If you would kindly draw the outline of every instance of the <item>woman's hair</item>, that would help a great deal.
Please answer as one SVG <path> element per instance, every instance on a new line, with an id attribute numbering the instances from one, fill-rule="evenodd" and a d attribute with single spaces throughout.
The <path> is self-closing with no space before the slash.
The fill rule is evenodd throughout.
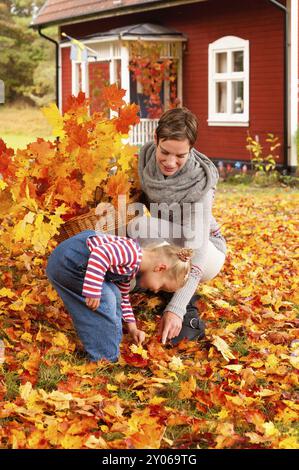
<path id="1" fill-rule="evenodd" d="M 163 113 L 159 120 L 157 130 L 156 128 L 157 141 L 159 142 L 160 139 L 167 140 L 177 140 L 181 141 L 185 139 L 189 139 L 190 146 L 193 146 L 197 138 L 198 126 L 198 121 L 196 117 L 189 109 L 184 107 L 178 108 L 171 109 Z"/>
<path id="2" fill-rule="evenodd" d="M 183 287 L 187 280 L 191 269 L 191 259 L 193 252 L 193 250 L 189 248 L 184 248 L 177 246 L 173 244 L 163 243 L 153 243 L 146 246 L 146 250 L 147 250 L 154 254 L 160 259 L 162 258 L 167 259 L 170 265 L 165 274 L 169 279 L 177 281 L 179 287 Z"/>

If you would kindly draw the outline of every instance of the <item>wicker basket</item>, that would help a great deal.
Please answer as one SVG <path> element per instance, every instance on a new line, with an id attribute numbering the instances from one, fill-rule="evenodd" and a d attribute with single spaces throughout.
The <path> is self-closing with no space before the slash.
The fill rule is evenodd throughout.
<path id="1" fill-rule="evenodd" d="M 65 222 L 60 228 L 60 232 L 55 236 L 55 240 L 59 243 L 77 234 L 82 231 L 87 230 L 95 230 L 97 225 L 100 220 L 100 216 L 95 214 L 96 207 L 101 200 L 103 193 L 102 189 L 97 186 L 95 194 L 95 207 L 88 212 L 84 214 L 75 217 Z M 126 224 L 122 223 L 119 225 L 117 217 L 115 221 L 113 218 L 113 224 L 106 223 L 101 225 L 101 230 L 107 232 L 107 233 L 111 232 L 116 235 L 126 233 Z M 127 223 L 135 217 L 135 214 L 127 215 Z M 105 212 L 104 216 L 109 219 L 109 208 Z"/>
<path id="2" fill-rule="evenodd" d="M 87 213 L 73 218 L 64 223 L 60 228 L 60 232 L 54 237 L 59 243 L 73 236 L 82 231 L 87 230 L 95 230 L 96 226 L 99 221 L 99 217 L 95 213 L 95 208 Z M 116 218 L 114 226 L 114 224 L 110 226 L 106 223 L 105 225 L 101 226 L 101 230 L 110 233 L 117 235 L 120 233 L 122 234 L 126 233 L 126 224 L 118 225 Z M 135 213 L 134 215 L 127 215 L 127 223 L 135 217 Z"/>

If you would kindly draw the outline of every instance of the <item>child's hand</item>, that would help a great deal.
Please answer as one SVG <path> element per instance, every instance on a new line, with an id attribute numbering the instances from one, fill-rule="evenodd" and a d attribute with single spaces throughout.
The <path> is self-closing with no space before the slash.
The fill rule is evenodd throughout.
<path id="1" fill-rule="evenodd" d="M 138 345 L 143 343 L 143 342 L 145 339 L 145 333 L 141 330 L 138 329 L 135 322 L 131 322 L 133 323 L 128 323 L 127 326 L 129 332 L 133 340 L 134 344 Z"/>
<path id="2" fill-rule="evenodd" d="M 140 330 L 137 329 L 132 335 L 131 333 L 132 339 L 134 344 L 139 345 L 143 343 L 145 339 L 145 335 L 144 331 Z"/>
<path id="3" fill-rule="evenodd" d="M 95 298 L 91 298 L 87 297 L 86 300 L 86 305 L 93 310 L 95 310 L 99 307 L 100 303 L 100 299 Z"/>

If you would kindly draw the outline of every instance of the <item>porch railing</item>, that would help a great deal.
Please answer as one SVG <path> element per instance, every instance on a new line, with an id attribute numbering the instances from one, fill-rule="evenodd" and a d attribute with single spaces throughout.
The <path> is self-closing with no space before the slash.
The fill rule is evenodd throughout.
<path id="1" fill-rule="evenodd" d="M 148 142 L 154 139 L 154 132 L 158 124 L 159 119 L 155 119 L 141 118 L 140 123 L 134 126 L 129 135 L 129 140 L 130 144 L 135 145 L 143 145 Z"/>

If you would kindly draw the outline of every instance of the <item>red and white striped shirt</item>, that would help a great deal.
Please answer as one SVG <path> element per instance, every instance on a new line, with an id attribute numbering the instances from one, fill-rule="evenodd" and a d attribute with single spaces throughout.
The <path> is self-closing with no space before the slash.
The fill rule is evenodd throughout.
<path id="1" fill-rule="evenodd" d="M 140 267 L 142 256 L 142 251 L 137 241 L 129 238 L 105 234 L 101 235 L 95 235 L 88 238 L 86 242 L 91 253 L 89 258 L 83 285 L 82 295 L 86 297 L 101 298 L 102 286 L 106 272 L 109 271 L 113 273 L 127 276 L 127 280 L 123 281 L 114 281 L 119 288 L 122 296 L 122 301 L 121 305 L 124 321 L 129 322 L 135 321 L 135 319 L 129 297 L 130 284 L 130 280 L 135 277 Z"/>

